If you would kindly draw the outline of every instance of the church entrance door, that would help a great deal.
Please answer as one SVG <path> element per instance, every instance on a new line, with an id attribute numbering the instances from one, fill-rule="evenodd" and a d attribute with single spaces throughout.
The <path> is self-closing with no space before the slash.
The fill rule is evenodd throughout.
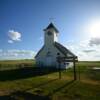
<path id="1" fill-rule="evenodd" d="M 52 66 L 52 61 L 53 63 L 52 59 L 53 60 L 52 56 L 48 56 L 47 58 L 46 56 L 46 66 Z"/>

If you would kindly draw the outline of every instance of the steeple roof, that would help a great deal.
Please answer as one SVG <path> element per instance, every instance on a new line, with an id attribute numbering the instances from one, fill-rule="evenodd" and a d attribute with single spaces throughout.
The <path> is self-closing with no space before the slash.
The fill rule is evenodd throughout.
<path id="1" fill-rule="evenodd" d="M 52 28 L 58 33 L 59 32 L 57 28 L 52 24 L 54 23 L 50 23 L 46 28 L 47 29 L 43 29 L 46 30 Z"/>

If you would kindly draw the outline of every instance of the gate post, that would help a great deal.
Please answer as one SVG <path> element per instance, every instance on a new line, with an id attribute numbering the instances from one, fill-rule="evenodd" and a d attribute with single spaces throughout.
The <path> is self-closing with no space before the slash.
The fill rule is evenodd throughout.
<path id="1" fill-rule="evenodd" d="M 74 80 L 77 80 L 76 71 L 76 69 L 75 58 L 73 58 L 73 63 L 74 75 Z"/>
<path id="2" fill-rule="evenodd" d="M 59 79 L 61 79 L 61 60 L 60 53 L 57 58 L 58 66 L 59 75 Z"/>

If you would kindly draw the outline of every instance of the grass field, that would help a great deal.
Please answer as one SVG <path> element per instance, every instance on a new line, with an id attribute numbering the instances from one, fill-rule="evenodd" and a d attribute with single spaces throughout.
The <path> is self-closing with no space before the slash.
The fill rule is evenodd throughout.
<path id="1" fill-rule="evenodd" d="M 100 67 L 100 62 L 79 62 L 76 64 L 77 74 L 77 79 L 75 82 L 73 79 L 73 69 L 63 70 L 62 73 L 62 79 L 59 79 L 57 70 L 53 69 L 37 69 L 34 61 L 32 60 L 18 60 L 14 61 L 1 61 L 0 64 L 0 100 L 100 100 L 100 70 L 93 70 L 93 67 Z"/>

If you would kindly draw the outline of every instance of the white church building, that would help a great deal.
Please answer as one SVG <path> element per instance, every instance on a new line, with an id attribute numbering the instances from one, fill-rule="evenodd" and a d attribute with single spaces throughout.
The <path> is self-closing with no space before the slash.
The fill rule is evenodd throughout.
<path id="1" fill-rule="evenodd" d="M 59 54 L 61 57 L 76 57 L 76 55 L 75 55 L 69 50 L 61 44 L 59 43 L 58 42 L 58 38 L 59 32 L 57 28 L 52 24 L 54 23 L 50 23 L 44 30 L 44 43 L 43 47 L 39 50 L 35 57 L 36 63 L 39 67 L 54 67 L 58 68 L 58 65 L 57 58 Z M 61 68 L 64 69 L 68 68 L 73 66 L 73 62 L 62 62 L 61 64 Z"/>

